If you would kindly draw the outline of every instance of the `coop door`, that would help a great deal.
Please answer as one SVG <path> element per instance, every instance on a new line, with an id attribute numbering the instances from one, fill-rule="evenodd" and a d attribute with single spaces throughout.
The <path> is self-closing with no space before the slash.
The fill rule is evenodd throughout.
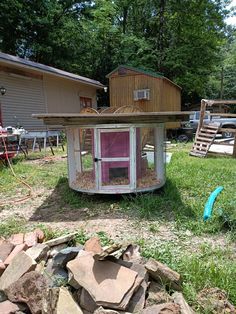
<path id="1" fill-rule="evenodd" d="M 134 180 L 133 175 L 133 161 L 131 157 L 133 154 L 133 149 L 132 145 L 133 141 L 133 132 L 129 129 L 98 129 L 97 158 L 95 158 L 98 164 L 98 181 L 99 189 L 106 190 L 114 190 L 114 193 L 119 190 L 133 188 L 133 184 Z"/>

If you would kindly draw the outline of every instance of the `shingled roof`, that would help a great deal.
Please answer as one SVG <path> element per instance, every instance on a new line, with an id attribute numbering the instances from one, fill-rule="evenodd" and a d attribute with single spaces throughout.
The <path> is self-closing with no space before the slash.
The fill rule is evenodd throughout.
<path id="1" fill-rule="evenodd" d="M 94 86 L 98 88 L 103 88 L 104 86 L 103 84 L 98 81 L 90 79 L 89 78 L 78 75 L 68 72 L 49 66 L 39 63 L 31 61 L 15 56 L 7 54 L 0 52 L 0 63 L 2 60 L 6 64 L 13 65 L 13 64 L 26 68 L 36 70 L 39 72 L 48 73 L 59 77 L 63 77 L 69 79 L 69 80 L 78 81 L 82 83 Z"/>

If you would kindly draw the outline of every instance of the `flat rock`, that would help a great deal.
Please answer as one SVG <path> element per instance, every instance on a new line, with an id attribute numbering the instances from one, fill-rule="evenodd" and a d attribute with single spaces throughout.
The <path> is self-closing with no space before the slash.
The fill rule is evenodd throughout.
<path id="1" fill-rule="evenodd" d="M 0 245 L 0 259 L 1 261 L 5 261 L 9 254 L 10 254 L 14 247 L 14 245 L 7 240 L 3 240 L 1 244 Z"/>
<path id="2" fill-rule="evenodd" d="M 32 314 L 40 314 L 42 307 L 42 298 L 43 292 L 46 287 L 46 281 L 45 277 L 41 274 L 35 271 L 31 271 L 22 276 L 19 280 L 10 285 L 6 290 L 7 295 L 9 300 L 13 302 L 22 302 L 27 304 Z"/>
<path id="3" fill-rule="evenodd" d="M 68 262 L 76 257 L 78 254 L 83 248 L 82 246 L 79 246 L 75 247 L 68 247 L 59 251 L 53 258 L 52 260 L 54 268 L 55 267 L 62 267 L 62 268 L 66 267 L 67 262 Z"/>
<path id="4" fill-rule="evenodd" d="M 23 251 L 22 251 L 15 256 L 10 264 L 4 272 L 0 278 L 0 290 L 5 291 L 9 286 L 15 282 L 26 273 L 35 269 L 36 265 L 36 262 L 29 256 Z"/>
<path id="5" fill-rule="evenodd" d="M 163 303 L 165 304 L 154 305 L 146 308 L 140 313 L 145 314 L 181 314 L 180 307 L 179 305 L 172 303 Z"/>
<path id="6" fill-rule="evenodd" d="M 93 237 L 86 241 L 86 242 L 84 246 L 84 250 L 89 252 L 93 252 L 95 254 L 101 254 L 103 251 L 100 240 L 98 237 Z"/>
<path id="7" fill-rule="evenodd" d="M 172 299 L 171 297 L 163 287 L 162 285 L 152 280 L 148 288 L 148 296 L 146 300 L 146 306 L 150 306 L 156 304 L 167 303 L 172 301 Z"/>
<path id="8" fill-rule="evenodd" d="M 28 249 L 28 247 L 26 243 L 24 243 L 16 245 L 9 255 L 8 256 L 4 262 L 5 265 L 9 265 L 13 259 L 19 252 L 24 251 Z"/>
<path id="9" fill-rule="evenodd" d="M 38 244 L 28 249 L 26 252 L 29 256 L 37 262 L 41 261 L 42 260 L 46 260 L 47 258 L 47 254 L 50 249 L 51 248 L 47 245 L 42 243 L 38 243 Z"/>
<path id="10" fill-rule="evenodd" d="M 120 304 L 126 295 L 133 287 L 138 274 L 136 272 L 112 262 L 108 261 L 95 261 L 91 253 L 90 255 L 78 257 L 75 259 L 67 263 L 67 267 L 74 277 L 74 280 L 81 286 L 88 291 L 91 296 L 98 305 L 102 305 L 106 304 L 107 307 L 111 307 L 116 309 L 123 309 L 124 305 L 120 306 Z M 109 306 L 110 303 L 113 306 Z M 131 298 L 131 294 L 129 298 Z"/>
<path id="11" fill-rule="evenodd" d="M 176 290 L 181 290 L 181 281 L 180 274 L 179 274 L 168 267 L 168 266 L 161 263 L 152 258 L 151 257 L 145 265 L 146 268 L 152 278 L 160 282 L 165 285 L 167 285 L 172 288 Z"/>
<path id="12" fill-rule="evenodd" d="M 8 300 L 5 301 L 0 303 L 0 313 L 3 314 L 9 314 L 18 313 L 23 309 L 25 308 L 20 305 L 13 303 Z"/>
<path id="13" fill-rule="evenodd" d="M 55 288 L 49 289 L 44 297 L 43 301 L 42 314 L 68 314 L 83 314 L 82 310 L 81 309 L 77 303 L 76 303 L 71 294 L 65 287 L 60 287 L 62 288 Z"/>
<path id="14" fill-rule="evenodd" d="M 176 293 L 172 294 L 172 299 L 173 297 L 174 303 L 175 303 L 179 305 L 181 310 L 181 314 L 194 314 L 194 312 L 191 308 L 187 303 L 183 296 L 183 294 L 179 292 L 174 292 Z"/>
<path id="15" fill-rule="evenodd" d="M 116 244 L 112 244 L 112 245 L 102 249 L 104 250 L 100 253 L 94 255 L 94 259 L 98 260 L 102 260 L 106 259 L 106 257 L 121 249 L 122 245 L 120 244 L 114 243 Z"/>
<path id="16" fill-rule="evenodd" d="M 17 234 L 13 234 L 9 239 L 9 240 L 14 246 L 18 245 L 23 244 L 24 240 L 24 235 L 23 233 L 19 233 Z"/>
<path id="17" fill-rule="evenodd" d="M 44 242 L 46 244 L 50 246 L 51 247 L 61 244 L 66 243 L 73 240 L 77 234 L 76 232 L 69 234 L 58 237 L 59 238 L 52 239 L 48 241 Z"/>
<path id="18" fill-rule="evenodd" d="M 59 296 L 57 304 L 57 309 L 56 313 L 59 314 L 71 313 L 76 314 L 83 314 L 82 310 L 81 309 L 77 303 L 76 303 L 71 294 L 66 288 L 62 287 L 59 292 Z"/>
<path id="19" fill-rule="evenodd" d="M 37 234 L 33 232 L 29 232 L 27 233 L 26 233 L 24 237 L 24 241 L 27 245 L 29 247 L 35 246 L 37 244 L 38 240 Z"/>

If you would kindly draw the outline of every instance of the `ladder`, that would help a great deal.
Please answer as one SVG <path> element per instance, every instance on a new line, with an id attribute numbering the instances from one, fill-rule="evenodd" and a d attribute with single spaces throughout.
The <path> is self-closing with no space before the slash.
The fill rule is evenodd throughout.
<path id="1" fill-rule="evenodd" d="M 213 123 L 211 124 L 203 124 L 201 128 L 197 131 L 192 149 L 191 148 L 190 154 L 191 156 L 202 157 L 206 157 L 211 145 L 214 141 L 219 129 L 220 125 L 219 123 Z"/>

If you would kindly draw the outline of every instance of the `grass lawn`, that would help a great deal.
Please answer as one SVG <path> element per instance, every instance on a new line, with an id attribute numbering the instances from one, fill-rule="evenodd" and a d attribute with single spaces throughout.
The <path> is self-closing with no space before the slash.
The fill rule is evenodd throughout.
<path id="1" fill-rule="evenodd" d="M 12 233 L 39 225 L 43 227 L 49 239 L 66 230 L 78 230 L 78 241 L 83 242 L 89 234 L 98 233 L 104 243 L 109 242 L 110 237 L 115 241 L 134 241 L 140 244 L 144 256 L 157 258 L 182 274 L 184 295 L 199 313 L 210 313 L 205 310 L 200 309 L 195 297 L 202 288 L 217 287 L 226 291 L 231 302 L 236 304 L 236 251 L 235 247 L 236 231 L 236 160 L 225 157 L 211 157 L 203 159 L 188 156 L 189 146 L 174 148 L 171 162 L 167 167 L 167 181 L 164 188 L 154 193 L 120 197 L 114 196 L 89 196 L 74 192 L 68 187 L 66 158 L 61 158 L 62 153 L 58 151 L 56 159 L 47 158 L 35 160 L 16 160 L 13 166 L 17 175 L 29 183 L 32 188 L 33 198 L 23 203 L 14 202 L 28 193 L 28 189 L 13 177 L 9 168 L 0 167 L 0 202 L 6 203 L 0 207 L 0 235 L 7 236 Z M 224 186 L 223 190 L 216 200 L 212 218 L 203 223 L 203 214 L 204 206 L 210 194 L 217 186 Z"/>

